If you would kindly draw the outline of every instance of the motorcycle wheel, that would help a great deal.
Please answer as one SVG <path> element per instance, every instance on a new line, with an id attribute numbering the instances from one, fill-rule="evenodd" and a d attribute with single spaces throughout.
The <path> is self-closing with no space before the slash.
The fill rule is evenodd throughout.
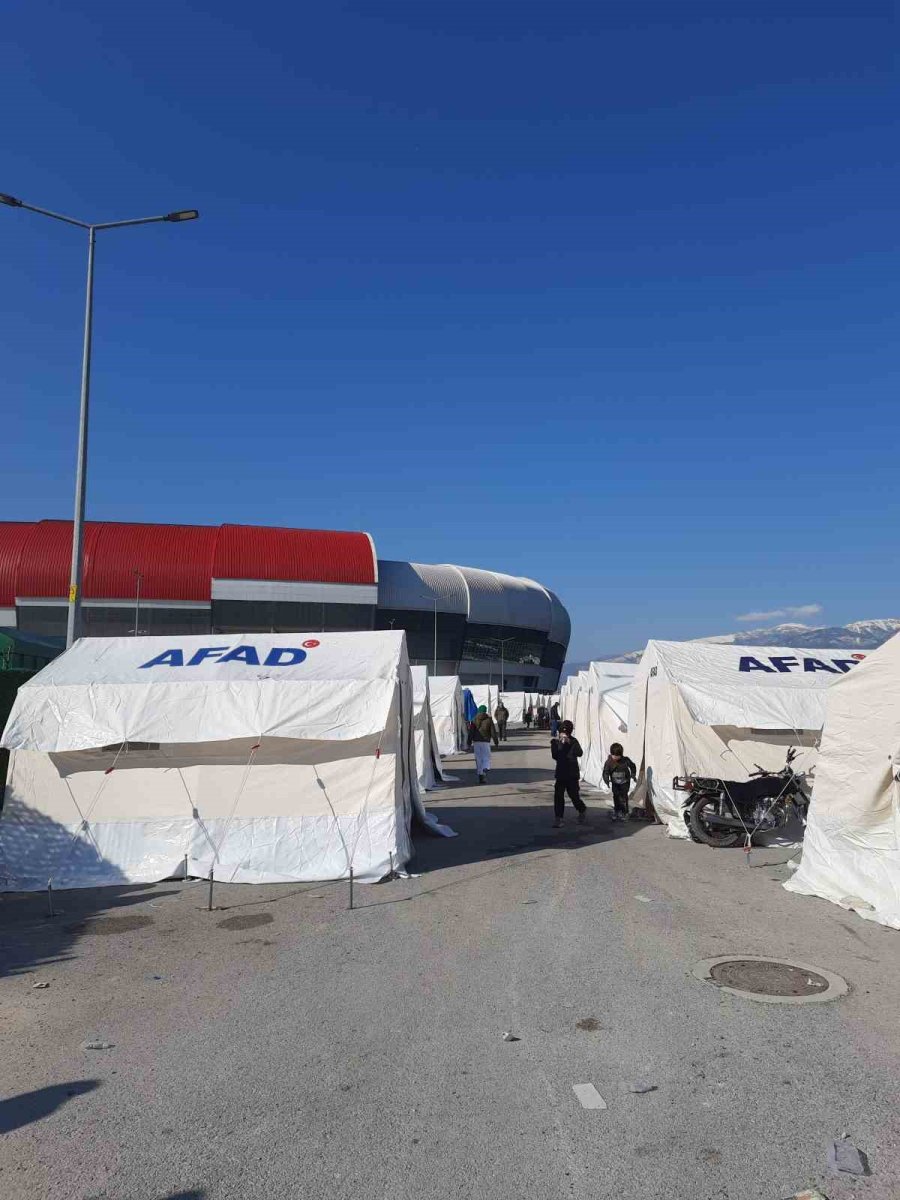
<path id="1" fill-rule="evenodd" d="M 719 828 L 708 824 L 705 819 L 704 815 L 707 809 L 716 810 L 719 802 L 713 797 L 703 797 L 694 802 L 689 812 L 689 828 L 694 839 L 702 843 L 718 848 L 729 848 L 737 845 L 741 838 L 740 831 Z"/>

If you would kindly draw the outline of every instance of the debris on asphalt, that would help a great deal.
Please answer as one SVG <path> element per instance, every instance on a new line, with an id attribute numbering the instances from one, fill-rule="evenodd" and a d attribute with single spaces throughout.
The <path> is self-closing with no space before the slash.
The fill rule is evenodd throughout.
<path id="1" fill-rule="evenodd" d="M 830 1171 L 857 1175 L 863 1175 L 867 1174 L 864 1156 L 847 1137 L 831 1142 L 828 1153 L 828 1163 Z"/>
<path id="2" fill-rule="evenodd" d="M 608 1105 L 592 1083 L 573 1085 L 573 1090 L 577 1097 L 583 1108 L 590 1110 L 606 1110 Z"/>
<path id="3" fill-rule="evenodd" d="M 650 1083 L 638 1081 L 630 1085 L 630 1091 L 635 1094 L 645 1094 L 658 1090 L 658 1085 Z"/>
<path id="4" fill-rule="evenodd" d="M 516 1042 L 522 1039 L 509 1031 L 504 1031 L 502 1035 L 502 1040 L 505 1042 Z"/>
<path id="5" fill-rule="evenodd" d="M 634 898 L 640 902 L 645 903 L 652 903 L 652 899 L 644 895 L 636 894 Z"/>
<path id="6" fill-rule="evenodd" d="M 45 989 L 49 987 L 49 982 L 42 981 L 31 984 L 33 989 Z"/>
<path id="7" fill-rule="evenodd" d="M 795 1194 L 789 1197 L 785 1197 L 784 1200 L 829 1200 L 824 1194 L 816 1188 L 811 1188 Z"/>
<path id="8" fill-rule="evenodd" d="M 114 1048 L 114 1043 L 97 1040 L 95 1041 L 87 1041 L 82 1044 L 82 1049 L 87 1050 L 105 1050 Z"/>

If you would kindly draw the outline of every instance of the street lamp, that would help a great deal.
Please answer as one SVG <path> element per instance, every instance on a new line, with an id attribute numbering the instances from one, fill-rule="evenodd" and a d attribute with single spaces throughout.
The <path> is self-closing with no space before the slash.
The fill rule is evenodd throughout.
<path id="1" fill-rule="evenodd" d="M 0 204 L 28 210 L 88 231 L 88 260 L 82 364 L 80 408 L 71 566 L 68 605 L 66 645 L 70 647 L 80 633 L 81 617 L 81 587 L 83 568 L 83 535 L 86 483 L 88 420 L 92 338 L 92 317 L 95 237 L 97 231 L 152 223 L 189 221 L 199 218 L 199 211 L 195 209 L 181 210 L 158 216 L 97 224 L 88 223 L 29 204 L 15 197 L 0 192 Z"/>
<path id="2" fill-rule="evenodd" d="M 509 637 L 503 640 L 498 639 L 500 645 L 501 655 L 501 676 L 500 693 L 502 694 L 505 690 L 504 667 L 504 656 L 505 646 L 508 642 L 517 640 L 517 637 Z"/>
<path id="3" fill-rule="evenodd" d="M 138 636 L 141 592 L 141 587 L 144 576 L 139 570 L 134 569 L 133 574 L 135 581 L 135 617 L 134 632 L 133 636 Z"/>
<path id="4" fill-rule="evenodd" d="M 421 598 L 428 600 L 434 604 L 434 628 L 433 651 L 433 676 L 437 676 L 438 632 L 438 624 L 437 620 L 438 614 L 438 598 L 427 594 L 421 594 Z"/>

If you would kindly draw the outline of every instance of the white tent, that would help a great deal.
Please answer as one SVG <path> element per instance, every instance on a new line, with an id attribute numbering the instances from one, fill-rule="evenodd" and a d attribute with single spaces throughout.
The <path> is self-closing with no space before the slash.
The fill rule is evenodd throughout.
<path id="1" fill-rule="evenodd" d="M 694 773 L 743 781 L 757 765 L 770 769 L 782 768 L 789 745 L 807 748 L 797 759 L 795 770 L 809 772 L 815 763 L 817 741 L 823 724 L 827 689 L 858 663 L 844 651 L 649 641 L 632 684 L 625 750 L 640 768 L 638 800 L 648 791 L 657 813 L 674 838 L 689 838 L 682 807 L 687 794 L 673 790 L 673 776 Z"/>
<path id="2" fill-rule="evenodd" d="M 524 719 L 525 695 L 521 692 L 509 692 L 505 691 L 498 694 L 509 713 L 508 725 L 512 727 L 522 726 Z"/>
<path id="3" fill-rule="evenodd" d="M 412 666 L 411 671 L 413 686 L 413 732 L 416 769 L 419 788 L 423 791 L 432 790 L 444 776 L 431 707 L 430 692 L 430 683 L 427 666 Z"/>
<path id="4" fill-rule="evenodd" d="M 585 782 L 605 792 L 609 791 L 602 778 L 602 771 L 612 743 L 625 743 L 628 729 L 630 690 L 637 667 L 631 664 L 592 662 L 587 672 L 588 712 L 588 745 L 584 749 L 582 776 Z M 576 738 L 582 739 L 576 725 Z"/>
<path id="5" fill-rule="evenodd" d="M 871 920 L 900 929 L 900 691 L 900 634 L 869 654 L 852 674 L 837 681 L 827 694 L 826 715 L 800 868 L 784 886 L 797 893 L 820 896 Z"/>
<path id="6" fill-rule="evenodd" d="M 81 640 L 20 688 L 1 743 L 11 751 L 5 805 L 0 824 L 0 868 L 7 890 L 71 887 L 158 880 L 179 872 L 237 882 L 324 880 L 348 876 L 376 880 L 411 857 L 410 822 L 414 807 L 427 822 L 416 784 L 412 740 L 412 686 L 403 632 L 172 637 L 95 638 Z"/>
<path id="7" fill-rule="evenodd" d="M 498 689 L 495 685 L 475 684 L 470 684 L 465 686 L 467 686 L 472 695 L 476 706 L 485 705 L 489 714 L 492 716 L 497 704 L 499 693 Z"/>
<path id="8" fill-rule="evenodd" d="M 429 690 L 432 715 L 439 754 L 444 757 L 464 752 L 466 745 L 466 724 L 463 706 L 462 687 L 458 676 L 457 675 L 429 677 Z"/>

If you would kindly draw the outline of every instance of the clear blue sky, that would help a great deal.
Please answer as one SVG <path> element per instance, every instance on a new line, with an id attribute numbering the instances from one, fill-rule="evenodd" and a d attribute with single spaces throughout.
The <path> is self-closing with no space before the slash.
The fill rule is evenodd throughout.
<path id="1" fill-rule="evenodd" d="M 88 514 L 94 518 L 287 524 L 371 530 L 382 557 L 461 562 L 531 575 L 559 591 L 575 618 L 571 658 L 640 645 L 648 636 L 689 637 L 732 629 L 739 614 L 818 604 L 825 622 L 898 614 L 897 373 L 897 31 L 890 2 L 842 2 L 383 0 L 361 3 L 54 3 L 15 0 L 4 11 L 2 191 L 98 222 L 196 205 L 201 222 L 105 233 L 99 246 Z M 71 513 L 85 247 L 79 231 L 0 207 L 4 402 L 0 517 L 25 519 Z"/>

